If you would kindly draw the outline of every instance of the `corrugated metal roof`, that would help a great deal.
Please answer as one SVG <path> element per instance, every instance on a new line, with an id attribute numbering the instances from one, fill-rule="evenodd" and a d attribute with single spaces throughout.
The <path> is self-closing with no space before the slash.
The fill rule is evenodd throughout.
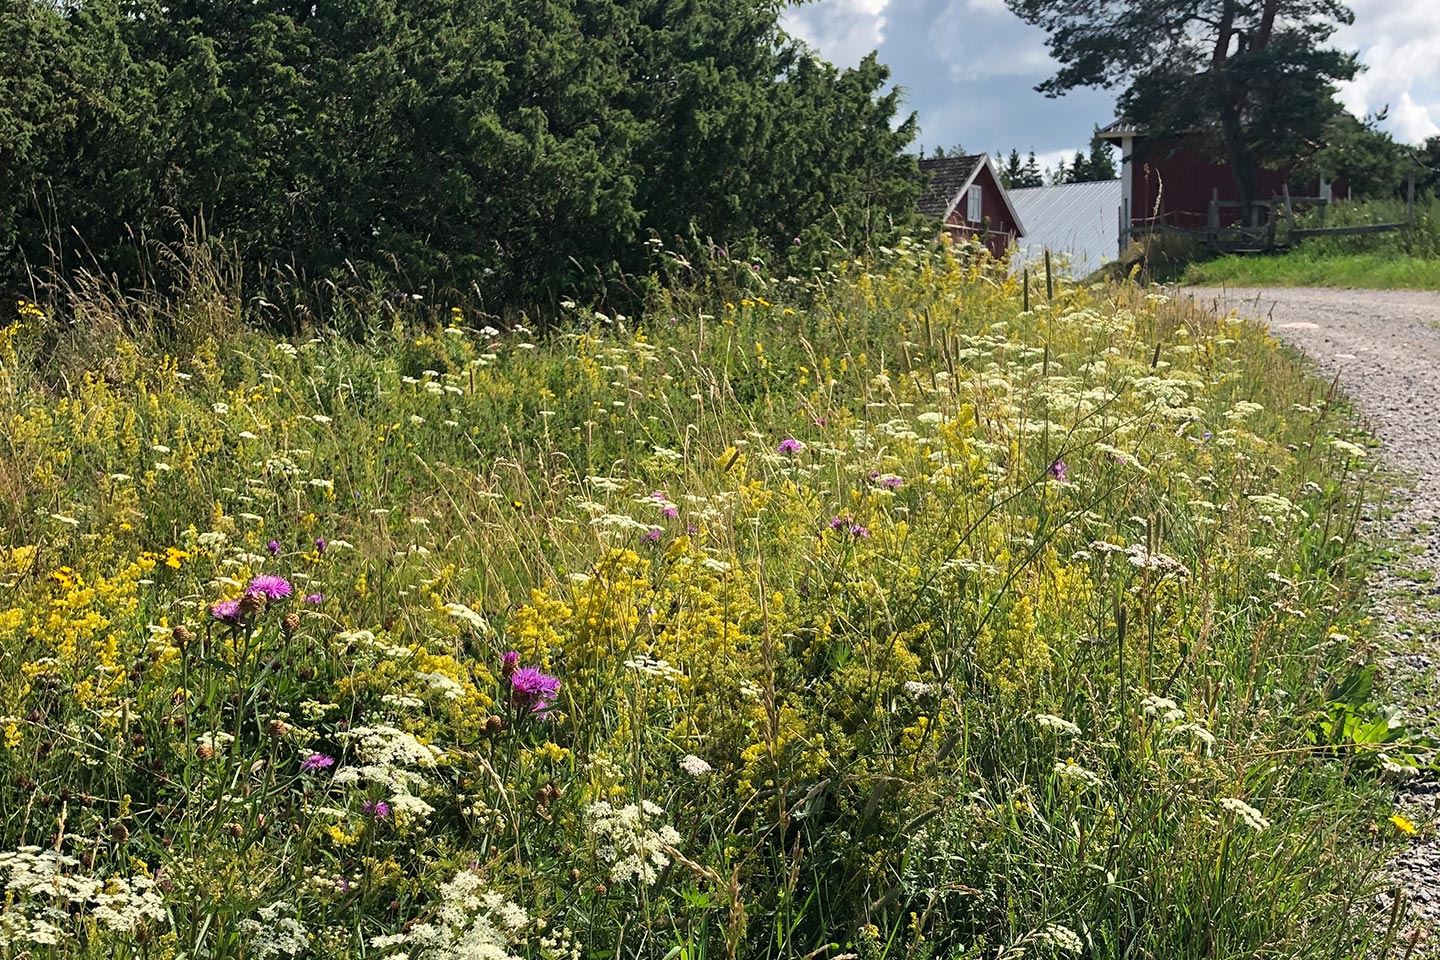
<path id="1" fill-rule="evenodd" d="M 1011 201 L 1026 227 L 1026 236 L 1018 242 L 1017 264 L 1041 258 L 1046 249 L 1069 258 L 1069 274 L 1083 278 L 1104 263 L 1116 259 L 1118 251 L 1118 212 L 1121 201 L 1121 181 L 1112 180 L 1010 190 Z"/>
<path id="2" fill-rule="evenodd" d="M 961 191 L 985 159 L 985 154 L 972 155 L 961 155 L 938 158 L 922 159 L 919 163 L 921 172 L 927 178 L 925 187 L 917 203 L 918 211 L 924 215 L 943 219 L 951 212 Z"/>
<path id="3" fill-rule="evenodd" d="M 1134 136 L 1141 132 L 1135 124 L 1121 118 L 1113 121 L 1097 131 L 1099 137 L 1106 140 L 1118 140 L 1125 136 Z"/>

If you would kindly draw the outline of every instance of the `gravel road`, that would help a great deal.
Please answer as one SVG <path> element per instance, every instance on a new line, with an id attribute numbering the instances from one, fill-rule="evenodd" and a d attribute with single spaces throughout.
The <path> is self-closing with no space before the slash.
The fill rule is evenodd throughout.
<path id="1" fill-rule="evenodd" d="M 1409 478 L 1413 487 L 1396 491 L 1389 514 L 1382 520 L 1383 531 L 1413 553 L 1379 574 L 1374 585 L 1378 617 L 1388 633 L 1388 662 L 1394 695 L 1409 698 L 1403 709 L 1417 726 L 1440 732 L 1440 533 L 1440 326 L 1440 293 L 1325 289 L 1225 289 L 1190 288 L 1180 291 L 1206 305 L 1266 321 L 1275 337 L 1303 352 L 1327 378 L 1335 376 L 1371 431 L 1381 439 L 1384 460 Z M 1429 777 L 1408 784 L 1398 801 L 1399 810 L 1431 829 L 1391 864 L 1395 886 L 1404 891 L 1414 925 L 1406 934 L 1424 942 L 1412 956 L 1440 957 L 1440 783 Z M 1388 913 L 1391 898 L 1386 894 L 1378 906 Z"/>

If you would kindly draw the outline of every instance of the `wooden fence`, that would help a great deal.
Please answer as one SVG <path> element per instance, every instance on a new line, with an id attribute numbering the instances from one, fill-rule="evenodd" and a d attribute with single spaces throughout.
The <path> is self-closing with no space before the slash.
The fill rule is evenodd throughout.
<path id="1" fill-rule="evenodd" d="M 1121 208 L 1119 244 L 1122 253 L 1131 240 L 1154 235 L 1183 236 L 1203 246 L 1225 252 L 1254 253 L 1288 249 L 1291 244 L 1312 237 L 1372 234 L 1413 229 L 1415 213 L 1415 186 L 1413 172 L 1407 180 L 1406 220 L 1402 222 L 1329 227 L 1324 226 L 1326 212 L 1331 201 L 1329 196 L 1291 196 L 1287 185 L 1275 197 L 1251 202 L 1248 217 L 1243 202 L 1218 199 L 1218 189 L 1212 191 L 1205 228 L 1186 227 L 1167 221 L 1166 216 L 1132 219 L 1127 217 L 1128 210 Z M 1294 226 L 1297 207 L 1316 209 L 1320 226 L 1303 228 Z M 1222 210 L 1241 209 L 1240 223 L 1222 225 Z M 1279 228 L 1282 210 L 1288 228 L 1282 233 Z"/>

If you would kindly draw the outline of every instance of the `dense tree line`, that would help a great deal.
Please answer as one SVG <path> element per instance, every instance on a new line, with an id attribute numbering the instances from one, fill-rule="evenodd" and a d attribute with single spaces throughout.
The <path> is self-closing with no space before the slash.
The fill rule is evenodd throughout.
<path id="1" fill-rule="evenodd" d="M 399 287 L 467 289 L 492 305 L 532 303 L 590 289 L 645 268 L 646 237 L 710 239 L 738 254 L 806 261 L 840 245 L 852 248 L 909 216 L 918 187 L 913 156 L 914 117 L 897 124 L 898 93 L 885 90 L 889 72 L 873 58 L 839 71 L 782 34 L 774 0 L 72 0 L 0 0 L 0 266 L 12 282 L 36 266 L 99 266 L 124 278 L 137 272 L 134 235 L 164 238 L 200 218 L 252 264 L 284 265 L 306 280 L 357 278 Z"/>

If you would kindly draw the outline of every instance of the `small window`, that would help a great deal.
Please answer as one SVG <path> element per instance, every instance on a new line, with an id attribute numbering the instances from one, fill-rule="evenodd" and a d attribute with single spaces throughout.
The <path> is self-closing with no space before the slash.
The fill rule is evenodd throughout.
<path id="1" fill-rule="evenodd" d="M 982 187 L 978 183 L 969 187 L 967 199 L 967 222 L 978 223 L 982 221 Z"/>

